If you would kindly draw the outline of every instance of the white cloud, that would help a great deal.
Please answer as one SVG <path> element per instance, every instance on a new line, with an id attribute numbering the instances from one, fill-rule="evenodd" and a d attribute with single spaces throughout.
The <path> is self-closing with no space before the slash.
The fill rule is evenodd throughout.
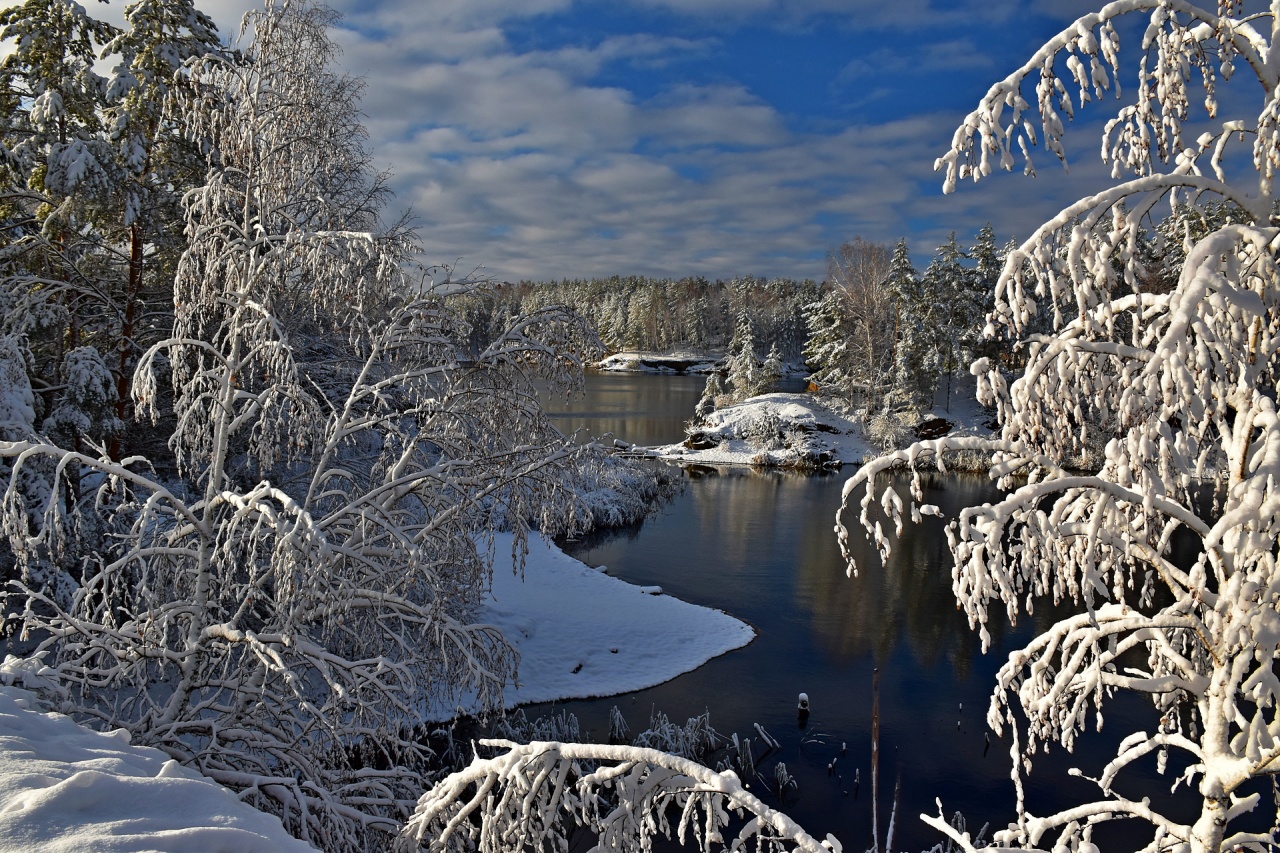
<path id="1" fill-rule="evenodd" d="M 427 255 L 433 260 L 484 265 L 495 277 L 510 279 L 638 273 L 673 276 L 755 274 L 821 277 L 825 251 L 855 234 L 887 243 L 907 235 L 917 255 L 927 253 L 954 228 L 963 242 L 987 220 L 1002 238 L 1060 207 L 1081 175 L 1101 171 L 1090 163 L 1096 138 L 1074 131 L 1070 143 L 1079 163 L 1069 179 L 1041 155 L 1041 179 L 998 178 L 941 199 L 932 164 L 970 103 L 889 120 L 863 112 L 868 104 L 902 111 L 918 98 L 911 79 L 944 92 L 953 73 L 994 66 L 986 51 L 993 25 L 1012 26 L 1025 14 L 1062 18 L 1061 7 L 1046 0 L 963 0 L 944 4 L 925 0 L 616 0 L 696 24 L 690 37 L 675 31 L 600 32 L 540 41 L 538 49 L 517 49 L 508 34 L 513 23 L 536 29 L 541 17 L 567 11 L 573 0 L 335 0 L 345 17 L 337 34 L 343 67 L 368 82 L 363 104 L 374 159 L 394 172 L 395 204 L 414 208 Z M 847 119 L 800 131 L 783 112 L 787 104 L 766 102 L 732 77 L 649 84 L 643 95 L 624 86 L 635 75 L 711 60 L 727 49 L 734 27 L 748 22 L 759 28 L 835 27 L 848 34 L 850 61 L 837 85 Z M 197 0 L 228 35 L 255 0 Z M 680 80 L 674 73 L 651 80 Z"/>
<path id="2" fill-rule="evenodd" d="M 970 39 L 966 38 L 934 43 L 918 43 L 912 51 L 905 51 L 899 46 L 885 45 L 859 55 L 843 68 L 837 78 L 840 83 L 871 80 L 876 81 L 904 75 L 926 75 L 940 72 L 953 73 L 962 69 L 987 69 L 995 67 L 994 58 Z"/>

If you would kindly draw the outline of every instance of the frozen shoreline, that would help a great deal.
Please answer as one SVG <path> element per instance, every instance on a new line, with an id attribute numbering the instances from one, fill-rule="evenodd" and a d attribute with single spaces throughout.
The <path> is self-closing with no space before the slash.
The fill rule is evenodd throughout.
<path id="1" fill-rule="evenodd" d="M 511 534 L 500 534 L 496 544 L 492 590 L 474 619 L 499 627 L 521 655 L 517 683 L 504 689 L 505 706 L 617 695 L 654 686 L 693 670 L 713 658 L 748 644 L 756 636 L 752 627 L 719 610 L 694 605 L 661 593 L 661 589 L 634 585 L 582 564 L 539 536 L 531 537 L 523 578 L 514 574 L 511 559 Z M 465 699 L 457 707 L 432 709 L 431 716 L 442 720 L 474 709 Z"/>

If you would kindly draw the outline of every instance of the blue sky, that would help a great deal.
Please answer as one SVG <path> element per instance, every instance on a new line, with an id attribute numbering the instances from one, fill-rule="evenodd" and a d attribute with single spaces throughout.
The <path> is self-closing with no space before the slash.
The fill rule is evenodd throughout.
<path id="1" fill-rule="evenodd" d="M 414 210 L 428 258 L 503 280 L 636 274 L 723 277 L 753 275 L 822 278 L 827 251 L 856 235 L 886 243 L 905 237 L 922 263 L 953 229 L 964 243 L 988 220 L 1002 240 L 1019 235 L 1099 182 L 1098 128 L 1111 109 L 1092 109 L 1068 137 L 1072 175 L 1041 153 L 1035 180 L 1006 174 L 943 198 L 932 161 L 947 148 L 954 127 L 987 89 L 1090 4 L 1071 0 L 541 0 L 340 0 L 342 65 L 368 83 L 363 104 L 376 162 L 394 172 L 395 204 Z M 229 36 L 247 1 L 215 0 L 201 4 Z"/>

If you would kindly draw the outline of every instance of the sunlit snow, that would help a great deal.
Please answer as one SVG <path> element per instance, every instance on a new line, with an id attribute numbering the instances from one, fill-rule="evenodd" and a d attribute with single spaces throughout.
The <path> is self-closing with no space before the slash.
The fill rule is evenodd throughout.
<path id="1" fill-rule="evenodd" d="M 506 705 L 614 695 L 650 687 L 694 669 L 714 657 L 750 643 L 755 633 L 748 625 L 720 611 L 697 606 L 663 594 L 654 594 L 658 588 L 632 585 L 583 564 L 538 537 L 532 537 L 523 579 L 511 571 L 511 534 L 501 534 L 497 543 L 492 593 L 475 621 L 497 625 L 520 653 L 519 684 L 505 688 Z"/>
<path id="2" fill-rule="evenodd" d="M 0 852 L 121 851 L 268 851 L 313 849 L 287 835 L 277 819 L 238 801 L 232 793 L 175 762 L 158 750 L 130 745 L 124 732 L 102 734 L 80 726 L 66 716 L 41 712 L 33 694 L 14 686 L 0 686 Z M 747 644 L 755 634 L 749 626 L 723 612 L 696 606 L 617 579 L 573 559 L 540 538 L 532 539 L 523 579 L 511 571 L 511 534 L 500 534 L 496 546 L 492 594 L 476 618 L 499 626 L 520 652 L 520 683 L 505 690 L 506 704 L 617 694 L 652 686 L 693 669 L 713 657 Z M 10 662 L 0 672 L 0 680 L 10 684 L 37 683 L 34 671 Z"/>
<path id="3" fill-rule="evenodd" d="M 275 851 L 308 851 L 314 848 L 287 835 L 278 819 L 244 803 L 228 790 L 177 763 L 160 750 L 130 745 L 126 732 L 97 733 L 60 714 L 42 712 L 33 694 L 17 687 L 0 686 L 0 851 L 18 853 L 65 853 L 163 850 L 172 853 L 247 853 Z"/>

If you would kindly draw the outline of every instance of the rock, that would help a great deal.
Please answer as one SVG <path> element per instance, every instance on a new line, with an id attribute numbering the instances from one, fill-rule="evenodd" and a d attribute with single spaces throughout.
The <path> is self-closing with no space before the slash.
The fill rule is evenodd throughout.
<path id="1" fill-rule="evenodd" d="M 918 439 L 931 439 L 940 437 L 949 433 L 953 427 L 953 423 L 943 418 L 932 418 L 921 423 L 915 427 L 915 433 Z"/>
<path id="2" fill-rule="evenodd" d="M 689 433 L 688 438 L 683 442 L 683 446 L 692 450 L 703 450 L 712 449 L 718 446 L 719 442 L 711 438 L 704 433 L 700 432 Z"/>

